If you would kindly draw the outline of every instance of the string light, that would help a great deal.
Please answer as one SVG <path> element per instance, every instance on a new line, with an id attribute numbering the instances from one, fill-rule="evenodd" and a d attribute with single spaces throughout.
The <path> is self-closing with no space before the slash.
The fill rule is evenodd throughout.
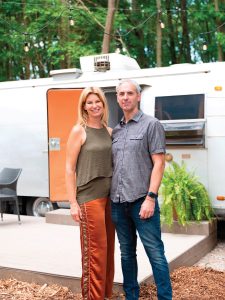
<path id="1" fill-rule="evenodd" d="M 165 25 L 162 20 L 162 13 L 164 13 L 160 10 L 158 10 L 158 16 L 160 28 L 163 29 L 165 28 Z"/>
<path id="2" fill-rule="evenodd" d="M 29 52 L 30 48 L 29 47 L 29 43 L 27 41 L 28 34 L 26 31 L 24 34 L 24 41 L 25 39 L 24 46 L 24 50 L 25 52 Z"/>
<path id="3" fill-rule="evenodd" d="M 70 26 L 74 26 L 75 24 L 75 22 L 72 17 L 72 13 L 73 7 L 72 9 L 72 4 L 71 0 L 68 1 L 69 7 L 69 22 Z"/>
<path id="4" fill-rule="evenodd" d="M 71 16 L 69 19 L 69 22 L 70 26 L 74 26 L 75 24 L 75 22 L 72 18 Z"/>
<path id="5" fill-rule="evenodd" d="M 138 25 L 133 27 L 128 31 L 125 33 L 121 33 L 121 36 L 126 36 L 136 29 L 143 26 L 147 21 L 157 14 L 157 13 L 161 15 L 164 12 L 160 11 L 155 11 L 157 12 L 154 12 L 148 17 L 143 21 L 138 24 Z M 54 18 L 50 21 L 46 22 L 46 24 L 38 30 L 28 34 L 29 35 L 33 35 L 37 34 L 42 31 L 50 24 L 52 24 L 58 19 L 62 16 L 65 11 L 65 9 L 61 11 L 59 15 Z M 220 28 L 224 26 L 225 24 L 225 22 L 224 22 L 213 30 L 205 32 L 199 33 L 200 37 L 202 35 L 213 33 L 215 33 Z M 70 16 L 69 23 L 71 23 L 71 26 L 75 25 L 75 21 L 72 18 L 72 16 Z M 165 28 L 165 24 L 161 21 L 163 20 L 159 20 L 161 28 Z M 79 9 L 79 6 L 75 7 L 77 8 L 72 8 L 72 4 L 69 5 L 71 5 L 69 8 L 71 12 L 74 9 Z M 22 32 L 15 28 L 13 28 L 13 30 L 19 33 L 24 34 L 24 32 Z M 6 3 L 13 3 L 18 4 L 17 2 L 6 1 Z M 106 34 L 110 35 L 114 37 L 114 35 L 106 32 L 103 33 Z M 1 20 L 3 21 L 10 25 L 10 23 L 6 20 Z M 176 8 L 177 11 L 180 11 L 180 9 Z M 168 10 L 171 11 L 175 11 L 173 10 Z M 68 2 L 71 3 L 71 1 Z"/>
<path id="6" fill-rule="evenodd" d="M 13 30 L 21 34 L 23 34 L 29 36 L 33 36 L 44 30 L 48 25 L 53 23 L 62 16 L 65 11 L 69 9 L 69 23 L 70 27 L 75 25 L 75 21 L 72 17 L 72 12 L 75 8 L 75 10 L 82 9 L 82 7 L 78 6 L 74 7 L 71 0 L 68 1 L 68 6 L 67 8 L 62 10 L 59 15 L 54 18 L 46 23 L 45 25 L 38 30 L 34 32 L 28 33 L 21 32 L 21 31 L 15 28 L 13 28 Z M 161 11 L 163 10 L 157 10 L 159 11 L 152 12 L 150 16 L 149 16 L 143 21 L 136 25 L 129 30 L 125 32 L 120 34 L 122 38 L 128 35 L 133 31 L 141 27 L 157 14 L 159 15 L 159 20 L 160 26 L 163 30 L 165 27 L 165 25 L 162 20 L 162 16 L 165 12 Z M 220 28 L 225 26 L 225 22 L 218 26 L 214 29 L 206 32 L 199 33 L 199 36 L 214 33 Z M 24 46 L 24 51 L 27 52 L 30 50 L 30 45 L 25 39 Z M 206 43 L 204 43 L 202 47 L 202 48 L 205 52 L 208 48 Z M 12 1 L 7 1 L 7 0 L 3 3 L 14 3 L 18 5 L 20 3 Z M 103 32 L 103 34 L 106 34 L 111 36 L 115 38 L 116 37 L 114 34 L 106 33 L 108 32 Z M 180 8 L 176 7 L 175 11 L 180 12 Z M 5 22 L 9 25 L 11 24 L 6 20 L 2 20 Z M 39 3 L 32 3 L 32 5 L 39 5 Z M 168 11 L 174 12 L 174 9 L 170 10 L 166 10 Z M 116 49 L 116 52 L 121 51 L 121 50 Z M 203 10 L 193 10 L 196 11 L 205 11 Z M 182 10 L 183 11 L 187 11 L 188 13 L 188 10 Z M 118 9 L 120 11 L 124 9 L 119 9 Z M 225 10 L 219 10 L 222 12 Z M 95 8 L 96 10 L 96 7 L 92 7 Z M 127 10 L 126 8 L 124 11 Z M 148 11 L 147 8 L 146 11 Z"/>
<path id="7" fill-rule="evenodd" d="M 160 20 L 159 21 L 161 29 L 164 29 L 165 28 L 165 24 Z"/>
<path id="8" fill-rule="evenodd" d="M 204 43 L 202 48 L 204 52 L 205 50 L 206 52 L 207 48 L 208 48 L 206 43 Z"/>
<path id="9" fill-rule="evenodd" d="M 0 3 L 1 5 L 6 4 L 13 4 L 18 6 L 22 6 L 24 4 L 17 2 L 19 0 L 12 1 L 14 0 L 4 0 L 4 4 L 1 0 Z M 131 11 L 129 10 L 136 11 L 143 11 L 143 8 L 135 8 L 135 9 L 130 6 L 129 8 L 118 8 L 119 11 Z M 101 10 L 103 9 L 107 10 L 107 7 L 103 7 L 94 5 L 88 5 L 89 8 L 97 10 Z M 29 6 L 39 6 L 43 7 L 43 5 L 40 1 L 36 0 L 37 1 L 33 0 L 32 3 L 29 3 Z M 170 11 L 173 12 L 176 11 L 189 11 L 189 9 L 182 9 L 176 6 L 174 9 L 170 9 L 166 11 Z M 206 9 L 193 9 L 192 7 L 191 11 L 194 12 L 207 12 L 210 10 Z M 55 6 L 54 1 L 52 1 L 52 4 L 45 3 L 45 7 L 46 6 L 52 7 Z M 221 12 L 221 13 L 225 12 L 225 9 L 219 9 L 218 13 L 219 12 Z M 145 8 L 144 11 L 150 11 L 153 9 L 149 8 Z M 82 6 L 78 5 L 76 5 L 79 10 L 80 8 L 81 10 Z M 69 0 L 68 2 L 72 4 L 73 1 Z M 91 2 L 90 0 L 89 2 Z M 129 2 L 131 2 L 130 0 Z"/>
<path id="10" fill-rule="evenodd" d="M 25 52 L 29 52 L 30 48 L 29 49 L 29 45 L 26 41 L 24 44 L 24 50 Z"/>

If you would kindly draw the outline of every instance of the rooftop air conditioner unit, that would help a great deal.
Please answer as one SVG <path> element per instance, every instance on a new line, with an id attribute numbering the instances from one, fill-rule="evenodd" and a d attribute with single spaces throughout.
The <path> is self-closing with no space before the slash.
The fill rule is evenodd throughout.
<path id="1" fill-rule="evenodd" d="M 107 55 L 102 55 L 104 56 L 100 56 L 94 57 L 94 70 L 96 71 L 103 72 L 107 72 L 105 71 L 110 70 L 110 65 L 109 56 Z"/>

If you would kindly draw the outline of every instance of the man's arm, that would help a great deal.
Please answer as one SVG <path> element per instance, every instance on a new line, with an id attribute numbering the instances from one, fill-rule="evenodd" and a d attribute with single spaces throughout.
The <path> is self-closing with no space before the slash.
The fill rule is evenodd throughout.
<path id="1" fill-rule="evenodd" d="M 153 192 L 153 193 L 157 194 L 160 186 L 164 171 L 165 165 L 165 155 L 164 153 L 161 153 L 157 154 L 152 154 L 151 156 L 153 163 L 153 169 L 151 175 L 149 187 L 149 191 Z M 145 219 L 150 217 L 154 214 L 155 204 L 155 200 L 148 196 L 146 196 L 146 198 L 141 207 L 140 213 L 139 214 L 141 219 Z"/>

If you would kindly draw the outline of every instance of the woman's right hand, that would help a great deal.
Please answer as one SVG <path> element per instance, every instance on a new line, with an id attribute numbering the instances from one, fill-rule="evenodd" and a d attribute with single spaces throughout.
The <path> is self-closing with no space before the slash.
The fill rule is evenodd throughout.
<path id="1" fill-rule="evenodd" d="M 77 222 L 80 222 L 82 218 L 81 210 L 79 205 L 78 203 L 74 203 L 70 205 L 70 210 L 72 218 Z"/>

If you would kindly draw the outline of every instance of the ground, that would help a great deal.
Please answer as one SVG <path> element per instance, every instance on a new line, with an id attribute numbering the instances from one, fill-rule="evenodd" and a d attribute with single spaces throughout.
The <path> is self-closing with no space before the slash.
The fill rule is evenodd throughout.
<path id="1" fill-rule="evenodd" d="M 225 242 L 219 243 L 216 248 L 203 258 L 193 267 L 181 267 L 172 272 L 171 276 L 173 291 L 173 300 L 225 300 Z M 54 285 L 49 286 L 45 284 L 42 286 L 25 282 L 18 281 L 15 279 L 9 279 L 5 280 L 0 280 L 0 300 L 70 300 L 80 300 L 82 299 L 80 294 L 74 294 L 66 287 Z M 153 285 L 141 285 L 140 300 L 157 300 L 155 286 Z M 126 298 L 122 295 L 117 294 L 112 298 L 115 300 L 122 300 Z"/>
<path id="2" fill-rule="evenodd" d="M 182 267 L 175 270 L 171 275 L 173 290 L 173 300 L 207 300 L 211 299 L 215 300 L 219 300 L 225 299 L 224 286 L 225 288 L 225 272 L 218 271 L 211 269 L 194 266 L 195 267 Z M 48 286 L 47 284 L 42 286 L 19 281 L 12 279 L 0 280 L 0 299 L 3 300 L 51 300 L 49 299 L 58 300 L 78 300 L 82 299 L 80 294 L 73 294 L 68 288 L 55 285 Z M 154 285 L 144 285 L 141 287 L 140 300 L 148 299 L 150 300 L 157 299 L 156 294 L 156 290 Z M 115 295 L 112 299 L 125 299 L 123 295 Z"/>

